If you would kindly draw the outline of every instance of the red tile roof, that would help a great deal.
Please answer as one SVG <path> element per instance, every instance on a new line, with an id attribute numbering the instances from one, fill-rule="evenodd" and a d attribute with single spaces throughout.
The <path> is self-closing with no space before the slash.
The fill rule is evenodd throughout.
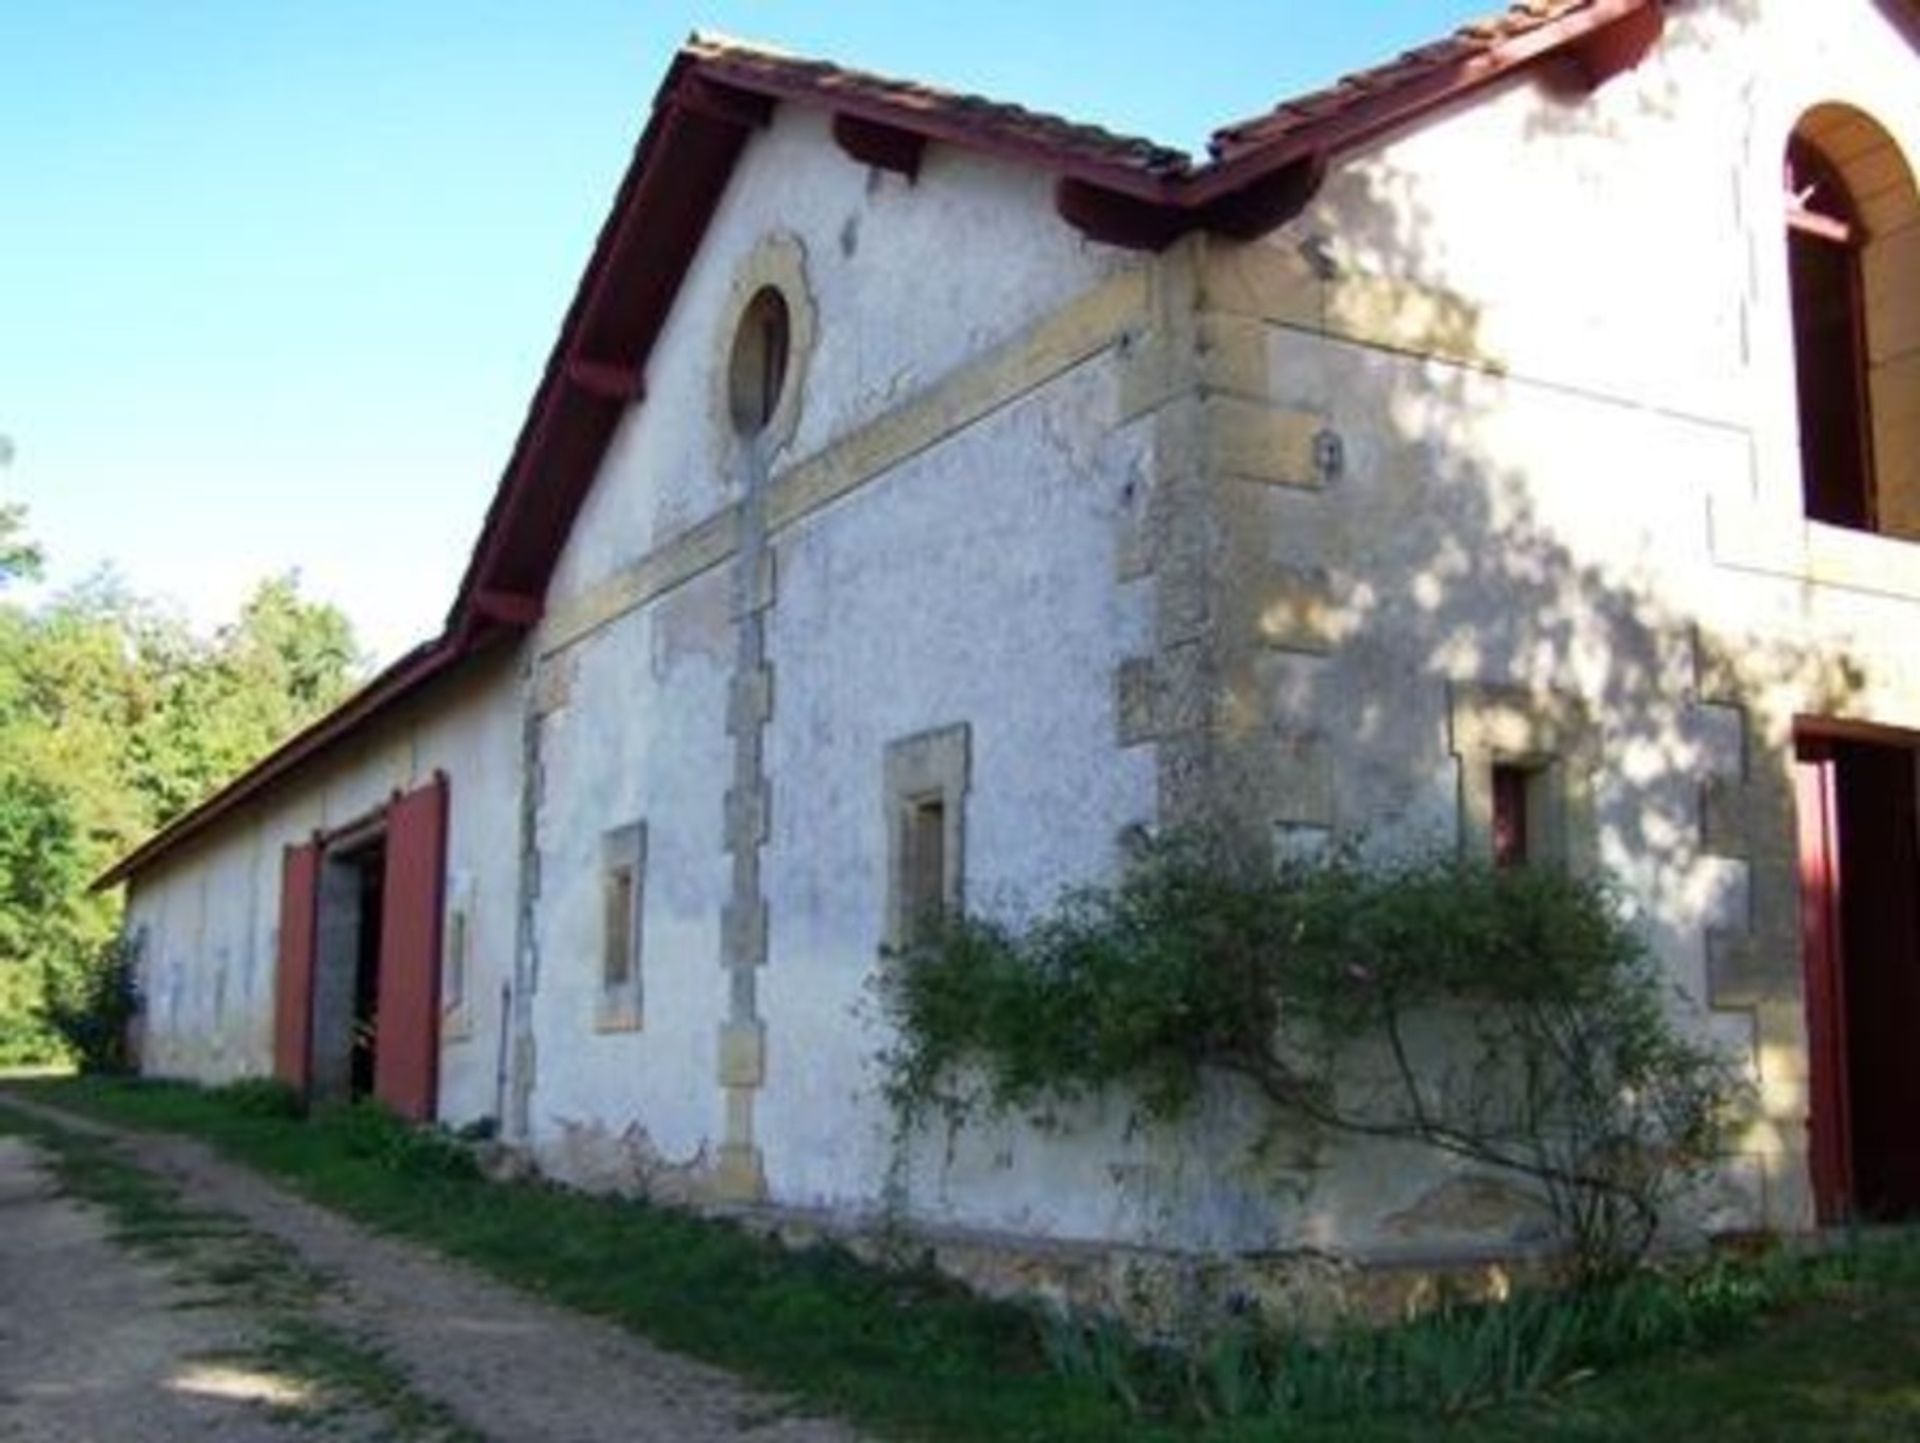
<path id="1" fill-rule="evenodd" d="M 754 90 L 898 123 L 908 119 L 954 143 L 990 143 L 997 152 L 1024 151 L 1050 162 L 1050 168 L 1081 166 L 1103 172 L 1117 167 L 1152 177 L 1178 176 L 1191 168 L 1191 159 L 1184 151 L 1003 101 L 842 66 L 823 60 L 796 56 L 731 37 L 696 32 L 682 52 L 696 58 L 708 75 Z"/>
<path id="2" fill-rule="evenodd" d="M 1393 60 L 1346 75 L 1324 89 L 1286 99 L 1266 113 L 1215 130 L 1209 148 L 1215 159 L 1227 159 L 1291 137 L 1305 129 L 1324 124 L 1366 101 L 1434 79 L 1494 53 L 1498 48 L 1529 36 L 1548 26 L 1596 9 L 1601 0 L 1525 0 L 1502 12 L 1471 21 L 1447 37 L 1406 52 Z"/>

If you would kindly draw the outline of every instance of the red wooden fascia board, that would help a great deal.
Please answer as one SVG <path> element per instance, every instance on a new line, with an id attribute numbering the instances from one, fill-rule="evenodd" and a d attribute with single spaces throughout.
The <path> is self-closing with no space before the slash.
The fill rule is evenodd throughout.
<path id="1" fill-rule="evenodd" d="M 1417 72 L 1413 77 L 1330 107 L 1323 118 L 1298 124 L 1269 143 L 1253 140 L 1195 174 L 1188 191 L 1190 204 L 1212 204 L 1273 168 L 1313 154 L 1326 159 L 1358 147 L 1527 68 L 1548 61 L 1562 61 L 1576 68 L 1587 88 L 1594 88 L 1640 63 L 1664 30 L 1665 0 L 1595 0 L 1590 6 L 1493 44 L 1458 61 Z"/>
<path id="2" fill-rule="evenodd" d="M 617 362 L 593 360 L 575 356 L 566 363 L 565 374 L 570 382 L 589 395 L 626 404 L 634 404 L 644 399 L 645 391 L 644 377 L 638 367 Z"/>
<path id="3" fill-rule="evenodd" d="M 1064 220 L 1094 239 L 1130 248 L 1160 250 L 1183 234 L 1202 228 L 1242 240 L 1262 234 L 1300 214 L 1318 191 L 1331 160 L 1530 66 L 1557 61 L 1564 67 L 1556 77 L 1559 88 L 1593 89 L 1642 61 L 1664 31 L 1663 0 L 1596 0 L 1593 5 L 1449 63 L 1331 106 L 1322 119 L 1303 122 L 1266 143 L 1253 140 L 1204 168 L 1143 188 L 1131 174 L 1063 174 L 1056 185 L 1056 208 Z"/>
<path id="4" fill-rule="evenodd" d="M 1042 168 L 1055 174 L 1089 180 L 1145 199 L 1170 199 L 1177 194 L 1181 172 L 1164 173 L 1090 156 L 1063 142 L 1019 133 L 989 118 L 972 116 L 963 110 L 918 106 L 855 88 L 843 88 L 805 76 L 789 75 L 717 57 L 699 60 L 703 70 L 740 88 L 755 90 L 775 100 L 796 102 L 877 126 L 908 132 L 925 140 L 951 144 L 978 153 Z"/>
<path id="5" fill-rule="evenodd" d="M 927 139 L 924 134 L 891 122 L 882 122 L 840 111 L 833 116 L 832 131 L 836 143 L 848 156 L 861 163 L 900 174 L 910 181 L 916 179 Z"/>
<path id="6" fill-rule="evenodd" d="M 648 357 L 753 124 L 764 124 L 771 107 L 728 87 L 712 86 L 682 57 L 663 85 L 648 127 L 594 250 L 450 617 L 449 626 L 460 625 L 480 590 L 541 591 L 620 408 L 638 398 Z"/>

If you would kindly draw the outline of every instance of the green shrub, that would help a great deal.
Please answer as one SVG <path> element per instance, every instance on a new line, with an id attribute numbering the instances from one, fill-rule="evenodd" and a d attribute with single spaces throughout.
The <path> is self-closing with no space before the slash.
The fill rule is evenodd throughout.
<path id="1" fill-rule="evenodd" d="M 138 985 L 139 945 L 136 938 L 123 935 L 111 939 L 83 964 L 66 969 L 47 967 L 45 1009 L 47 1020 L 83 1072 L 124 1073 L 132 1071 L 136 1060 L 130 1048 L 130 1027 L 142 1008 Z"/>
<path id="2" fill-rule="evenodd" d="M 313 1121 L 337 1137 L 347 1154 L 366 1159 L 392 1171 L 418 1177 L 477 1177 L 479 1165 L 471 1151 L 444 1128 L 414 1125 L 374 1101 L 362 1099 L 349 1104 L 336 1104 L 317 1109 Z"/>
<path id="3" fill-rule="evenodd" d="M 1301 1122 L 1349 1135 L 1419 1143 L 1507 1176 L 1532 1191 L 1555 1218 L 1582 1280 L 1621 1276 L 1648 1251 L 1670 1199 L 1714 1164 L 1740 1094 L 1733 1068 L 1671 1020 L 1672 994 L 1608 885 L 1550 869 L 1501 870 L 1440 854 L 1365 863 L 1349 852 L 1264 868 L 1205 838 L 1178 837 L 1149 846 L 1117 884 L 1071 893 L 1054 911 L 1021 928 L 969 916 L 944 919 L 889 964 L 882 982 L 898 1040 L 886 1058 L 890 1098 L 907 1126 L 933 1108 L 958 1121 L 974 1109 L 1028 1109 L 1122 1088 L 1160 1121 L 1185 1115 L 1211 1076 L 1241 1078 L 1268 1103 L 1276 1127 Z"/>
<path id="4" fill-rule="evenodd" d="M 299 1089 L 281 1080 L 272 1078 L 245 1078 L 212 1089 L 211 1097 L 235 1112 L 248 1116 L 285 1119 L 300 1119 L 307 1115 L 307 1100 Z"/>

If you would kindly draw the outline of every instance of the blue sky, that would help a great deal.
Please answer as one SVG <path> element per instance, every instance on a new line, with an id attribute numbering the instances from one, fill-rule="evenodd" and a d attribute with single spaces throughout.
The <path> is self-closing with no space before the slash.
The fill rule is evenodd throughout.
<path id="1" fill-rule="evenodd" d="M 1197 150 L 1211 127 L 1435 35 L 1493 6 L 1489 0 L 1162 0 L 1152 5 L 1081 0 L 976 0 L 964 8 L 889 0 L 622 0 L 305 0 L 57 0 L 0 7 L 0 435 L 16 447 L 0 496 L 25 501 L 61 584 L 111 563 L 136 590 L 169 598 L 202 626 L 229 614 L 254 578 L 297 565 L 311 592 L 342 604 L 382 658 L 436 630 L 598 224 L 673 47 L 699 26 L 1059 111 Z"/>

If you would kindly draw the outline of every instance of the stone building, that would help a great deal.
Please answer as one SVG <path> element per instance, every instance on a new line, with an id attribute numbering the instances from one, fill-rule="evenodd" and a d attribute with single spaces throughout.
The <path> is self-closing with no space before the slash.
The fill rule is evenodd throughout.
<path id="1" fill-rule="evenodd" d="M 1004 105 L 703 38 L 675 56 L 559 335 L 442 634 L 116 867 L 143 958 L 148 1070 L 210 1080 L 274 1071 L 325 1096 L 370 1091 L 412 1115 L 459 1124 L 488 1115 L 556 1176 L 851 1225 L 877 1214 L 893 1177 L 915 1222 L 937 1237 L 1181 1255 L 1289 1251 L 1381 1262 L 1515 1246 L 1528 1224 L 1494 1182 L 1384 1147 L 1249 1157 L 1232 1107 L 1176 1133 L 1135 1130 L 1117 1102 L 1044 1132 L 1014 1123 L 901 1142 L 876 1088 L 878 949 L 927 900 L 1012 912 L 1115 869 L 1129 828 L 1209 819 L 1285 849 L 1356 831 L 1549 853 L 1619 877 L 1676 982 L 1752 1065 L 1762 1113 L 1726 1169 L 1722 1221 L 1781 1227 L 1920 1207 L 1919 906 L 1915 756 L 1920 736 L 1920 9 L 1904 0 L 1541 0 L 1217 134 L 1206 160 Z"/>

